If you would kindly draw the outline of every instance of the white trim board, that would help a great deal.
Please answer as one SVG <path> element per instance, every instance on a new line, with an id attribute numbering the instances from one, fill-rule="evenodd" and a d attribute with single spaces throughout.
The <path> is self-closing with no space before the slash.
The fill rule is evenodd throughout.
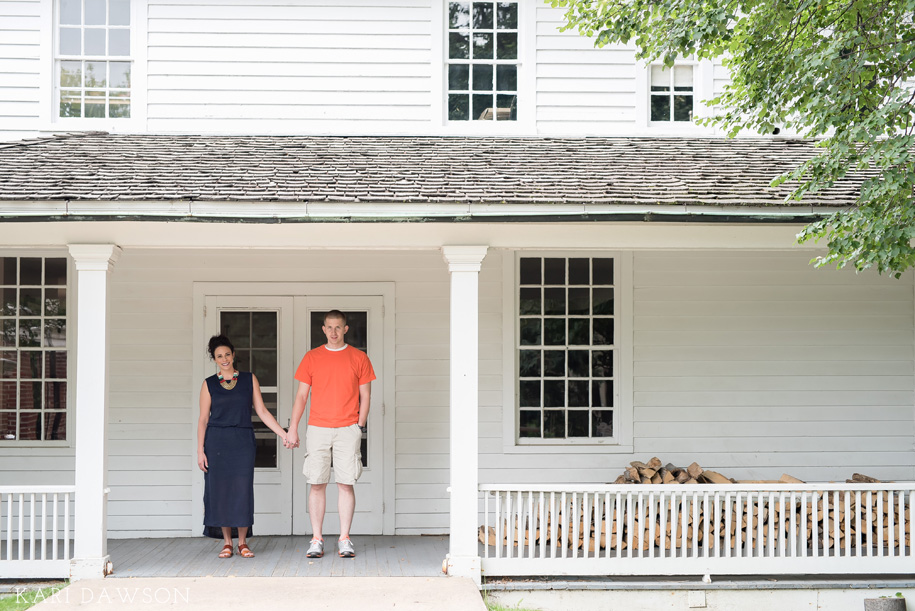
<path id="1" fill-rule="evenodd" d="M 648 222 L 519 222 L 510 223 L 480 222 L 403 223 L 243 223 L 140 221 L 59 222 L 17 221 L 14 231 L 4 232 L 5 247 L 51 247 L 72 243 L 106 241 L 125 247 L 205 249 L 224 248 L 227 243 L 239 248 L 306 250 L 311 249 L 346 250 L 357 249 L 410 250 L 437 249 L 450 244 L 486 244 L 492 248 L 581 249 L 606 249 L 609 243 L 616 249 L 655 250 L 802 250 L 812 253 L 823 247 L 815 244 L 797 245 L 796 236 L 805 226 L 800 223 L 759 224 Z"/>

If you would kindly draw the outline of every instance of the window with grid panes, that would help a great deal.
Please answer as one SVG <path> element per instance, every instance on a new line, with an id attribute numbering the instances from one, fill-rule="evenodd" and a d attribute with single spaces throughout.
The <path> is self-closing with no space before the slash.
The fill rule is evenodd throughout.
<path id="1" fill-rule="evenodd" d="M 0 441 L 44 441 L 67 440 L 67 259 L 62 257 L 12 257 L 0 257 Z"/>
<path id="2" fill-rule="evenodd" d="M 131 21 L 130 0 L 59 0 L 57 6 L 56 87 L 59 99 L 59 118 L 129 118 L 131 114 L 130 90 L 131 86 L 130 27 Z"/>
<path id="3" fill-rule="evenodd" d="M 660 65 L 652 65 L 650 69 L 650 118 L 652 122 L 688 122 L 692 121 L 694 106 L 694 67 L 690 65 L 676 65 L 671 68 Z"/>
<path id="4" fill-rule="evenodd" d="M 517 121 L 518 57 L 518 2 L 449 2 L 448 7 L 448 19 L 447 100 L 449 121 Z"/>
<path id="5" fill-rule="evenodd" d="M 278 353 L 279 313 L 274 310 L 246 310 L 242 311 L 220 311 L 220 332 L 229 338 L 235 348 L 235 368 L 240 371 L 249 371 L 257 377 L 265 407 L 276 418 L 278 414 Z M 279 439 L 260 418 L 253 409 L 251 416 L 256 441 L 255 468 L 277 468 L 278 464 Z"/>
<path id="6" fill-rule="evenodd" d="M 558 440 L 589 439 L 614 436 L 615 326 L 614 297 L 614 259 L 609 257 L 522 257 L 519 262 L 518 315 L 518 439 L 523 440 Z"/>

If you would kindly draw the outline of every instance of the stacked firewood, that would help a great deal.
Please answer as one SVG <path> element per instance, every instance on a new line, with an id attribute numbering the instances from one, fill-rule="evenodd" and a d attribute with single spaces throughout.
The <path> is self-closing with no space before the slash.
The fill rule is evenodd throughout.
<path id="1" fill-rule="evenodd" d="M 736 483 L 736 481 L 728 478 L 717 472 L 705 470 L 695 462 L 684 468 L 669 463 L 663 467 L 660 458 L 654 457 L 647 463 L 637 461 L 631 462 L 629 467 L 612 483 L 617 484 L 685 484 L 708 483 L 718 484 L 727 483 Z"/>
<path id="2" fill-rule="evenodd" d="M 537 499 L 533 501 L 533 516 L 524 517 L 522 524 L 502 524 L 502 545 L 528 545 L 532 542 L 553 545 L 581 549 L 587 545 L 589 553 L 603 548 L 622 552 L 630 545 L 644 552 L 655 549 L 694 548 L 766 549 L 801 544 L 800 537 L 806 538 L 806 547 L 824 550 L 835 547 L 886 546 L 892 540 L 897 547 L 903 538 L 906 548 L 911 547 L 911 507 L 904 501 L 903 525 L 899 525 L 899 492 L 827 493 L 809 492 L 804 498 L 799 491 L 791 498 L 780 497 L 778 493 L 752 493 L 748 508 L 746 492 L 738 504 L 732 496 L 729 505 L 710 506 L 710 515 L 705 515 L 702 494 L 694 505 L 692 495 L 679 496 L 663 504 L 663 516 L 655 505 L 632 503 L 632 517 L 626 514 L 625 502 L 617 504 L 613 493 L 609 504 L 599 503 L 599 511 L 594 511 L 593 501 L 588 508 L 577 506 L 570 502 L 555 502 L 555 526 L 548 501 L 541 514 Z M 684 468 L 662 463 L 657 457 L 645 463 L 633 461 L 614 484 L 805 483 L 799 479 L 786 474 L 777 480 L 737 481 L 714 471 L 704 470 L 696 462 Z M 479 528 L 479 541 L 495 547 L 497 541 L 496 528 Z M 872 477 L 854 474 L 848 483 L 881 483 Z M 566 534 L 561 528 L 568 521 Z M 562 519 L 565 512 L 570 520 Z"/>

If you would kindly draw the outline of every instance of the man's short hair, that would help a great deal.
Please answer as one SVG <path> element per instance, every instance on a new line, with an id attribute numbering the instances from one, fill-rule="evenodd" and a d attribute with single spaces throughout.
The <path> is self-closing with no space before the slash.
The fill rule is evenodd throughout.
<path id="1" fill-rule="evenodd" d="M 327 320 L 331 318 L 340 319 L 343 321 L 344 326 L 346 326 L 346 316 L 343 312 L 339 310 L 334 309 L 327 312 L 324 317 L 324 324 L 326 325 Z"/>

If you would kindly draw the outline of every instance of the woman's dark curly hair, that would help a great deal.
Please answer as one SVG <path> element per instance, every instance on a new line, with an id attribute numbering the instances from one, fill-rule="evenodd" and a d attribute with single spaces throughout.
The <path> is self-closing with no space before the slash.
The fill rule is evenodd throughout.
<path id="1" fill-rule="evenodd" d="M 211 359 L 215 359 L 215 350 L 222 346 L 228 347 L 233 354 L 236 352 L 234 346 L 231 342 L 225 335 L 217 335 L 210 338 L 207 349 Z"/>

